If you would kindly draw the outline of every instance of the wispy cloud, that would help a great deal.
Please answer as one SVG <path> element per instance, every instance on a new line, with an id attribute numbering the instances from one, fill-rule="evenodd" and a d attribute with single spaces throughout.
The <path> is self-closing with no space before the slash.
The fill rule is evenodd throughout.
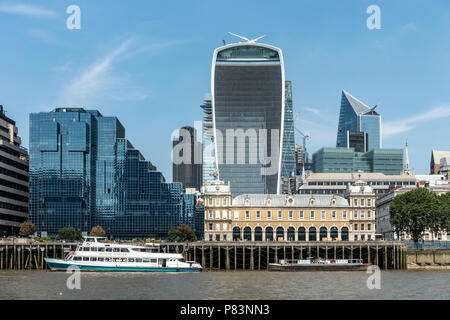
<path id="1" fill-rule="evenodd" d="M 0 12 L 9 14 L 13 14 L 25 16 L 42 17 L 53 17 L 58 15 L 53 11 L 40 7 L 32 5 L 24 4 L 9 4 L 3 3 L 5 4 L 0 4 Z"/>
<path id="2" fill-rule="evenodd" d="M 304 109 L 309 112 L 313 113 L 317 115 L 320 115 L 320 111 L 318 109 L 309 107 L 305 107 Z"/>
<path id="3" fill-rule="evenodd" d="M 385 123 L 383 126 L 383 137 L 388 138 L 396 135 L 403 132 L 409 131 L 415 128 L 424 122 L 439 119 L 450 117 L 450 106 L 440 106 L 421 114 L 414 116 L 395 121 Z"/>
<path id="4" fill-rule="evenodd" d="M 94 98 L 106 90 L 111 88 L 117 85 L 118 79 L 110 74 L 113 65 L 121 55 L 123 55 L 130 47 L 133 42 L 133 39 L 128 39 L 102 59 L 91 65 L 78 76 L 71 80 L 68 85 L 63 91 L 62 98 L 64 104 L 80 104 L 92 102 Z"/>

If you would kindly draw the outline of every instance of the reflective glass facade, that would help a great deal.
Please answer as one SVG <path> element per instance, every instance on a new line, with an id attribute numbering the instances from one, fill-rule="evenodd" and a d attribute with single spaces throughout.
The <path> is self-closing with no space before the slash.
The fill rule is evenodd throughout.
<path id="1" fill-rule="evenodd" d="M 30 115 L 30 216 L 38 231 L 54 235 L 63 227 L 73 227 L 84 232 L 89 232 L 93 225 L 101 225 L 109 236 L 123 238 L 146 237 L 165 238 L 170 228 L 186 222 L 194 227 L 195 214 L 200 214 L 201 208 L 197 206 L 194 195 L 183 196 L 182 185 L 178 183 L 166 183 L 162 174 L 134 148 L 125 137 L 125 129 L 116 117 L 104 117 L 97 111 L 78 109 L 61 108 L 50 112 L 44 112 Z"/>
<path id="2" fill-rule="evenodd" d="M 205 98 L 203 105 L 200 106 L 203 110 L 203 129 L 202 146 L 203 150 L 202 155 L 202 184 L 203 186 L 208 184 L 215 180 L 214 176 L 216 169 L 214 138 L 213 122 L 212 109 L 212 104 L 211 97 L 209 96 Z"/>
<path id="3" fill-rule="evenodd" d="M 370 108 L 366 105 L 345 91 L 343 91 L 342 95 L 340 112 L 337 139 L 337 147 L 342 147 L 346 148 L 349 147 L 348 142 L 348 132 L 363 132 L 367 133 L 367 147 L 368 151 L 382 148 L 381 131 L 381 117 L 375 110 L 375 108 Z"/>
<path id="4" fill-rule="evenodd" d="M 386 175 L 400 175 L 403 171 L 403 149 L 374 149 L 366 153 L 356 152 L 354 148 L 323 148 L 313 154 L 314 172 L 319 173 L 349 173 L 361 171 L 368 173 L 382 173 Z"/>
<path id="5" fill-rule="evenodd" d="M 278 184 L 280 179 L 280 148 L 283 134 L 284 82 L 284 70 L 281 50 L 270 46 L 258 44 L 239 43 L 216 49 L 213 63 L 212 88 L 214 125 L 215 123 L 216 163 L 220 179 L 226 182 L 230 181 L 233 196 L 249 193 L 255 194 L 275 194 L 279 192 Z M 245 136 L 245 143 L 239 144 L 239 140 L 231 135 L 237 135 L 239 129 Z M 260 154 L 273 156 L 271 165 L 263 164 L 266 159 L 261 159 Z M 271 155 L 272 144 L 272 134 L 274 134 L 274 140 L 279 142 L 275 152 Z M 267 129 L 267 140 L 259 134 L 261 129 Z M 266 170 L 270 165 L 276 168 L 273 173 Z M 259 152 L 259 145 L 266 149 Z M 218 139 L 219 134 L 223 139 Z M 240 162 L 239 156 L 243 157 Z"/>

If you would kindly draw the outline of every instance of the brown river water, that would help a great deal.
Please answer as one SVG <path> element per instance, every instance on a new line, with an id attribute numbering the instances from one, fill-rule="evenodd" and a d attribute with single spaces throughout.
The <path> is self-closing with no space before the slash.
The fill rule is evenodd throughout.
<path id="1" fill-rule="evenodd" d="M 380 275 L 381 289 L 368 289 L 367 280 L 370 275 L 365 272 L 253 272 L 249 271 L 233 272 L 169 273 L 81 273 L 79 283 L 81 288 L 70 290 L 67 286 L 67 280 L 72 275 L 64 272 L 38 271 L 0 272 L 0 300 L 11 299 L 43 299 L 47 300 L 60 299 L 78 300 L 105 299 L 198 300 L 212 299 L 267 300 L 342 299 L 362 299 L 366 300 L 389 299 L 450 299 L 450 270 L 436 271 L 416 270 L 414 271 L 382 271 Z"/>

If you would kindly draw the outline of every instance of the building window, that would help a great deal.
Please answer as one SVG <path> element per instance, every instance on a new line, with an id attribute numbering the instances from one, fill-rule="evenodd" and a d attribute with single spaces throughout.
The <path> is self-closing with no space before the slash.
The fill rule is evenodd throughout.
<path id="1" fill-rule="evenodd" d="M 246 220 L 250 220 L 250 213 L 251 212 L 247 211 L 246 210 L 245 215 Z"/>
<path id="2" fill-rule="evenodd" d="M 220 206 L 220 200 L 218 197 L 216 200 L 216 206 Z"/>
<path id="3" fill-rule="evenodd" d="M 220 231 L 220 224 L 218 223 L 216 223 L 216 231 Z"/>
<path id="4" fill-rule="evenodd" d="M 371 199 L 367 199 L 367 206 L 370 207 L 371 207 Z"/>
<path id="5" fill-rule="evenodd" d="M 361 235 L 361 240 L 364 241 L 365 239 L 365 235 Z"/>
<path id="6" fill-rule="evenodd" d="M 321 218 L 322 220 L 326 220 L 326 213 L 327 212 L 323 211 L 321 213 Z"/>
<path id="7" fill-rule="evenodd" d="M 208 205 L 211 206 L 213 205 L 213 201 L 212 198 L 209 198 L 208 201 Z"/>
<path id="8" fill-rule="evenodd" d="M 343 219 L 347 219 L 347 211 L 343 211 L 342 215 Z"/>
<path id="9" fill-rule="evenodd" d="M 365 203 L 363 198 L 362 200 L 361 198 L 360 203 L 361 207 L 364 207 L 364 203 Z"/>
<path id="10" fill-rule="evenodd" d="M 292 220 L 293 218 L 293 211 L 289 211 L 289 220 Z"/>
<path id="11" fill-rule="evenodd" d="M 261 216 L 260 211 L 256 211 L 256 219 L 259 220 L 261 219 Z"/>
<path id="12" fill-rule="evenodd" d="M 234 211 L 234 218 L 235 220 L 239 220 L 239 211 Z"/>
<path id="13" fill-rule="evenodd" d="M 212 230 L 213 228 L 213 224 L 211 223 L 209 223 L 209 230 Z"/>
<path id="14" fill-rule="evenodd" d="M 213 235 L 211 234 L 209 234 L 209 241 L 212 242 L 213 240 Z"/>
<path id="15" fill-rule="evenodd" d="M 360 218 L 363 219 L 365 218 L 365 213 L 366 212 L 362 211 L 360 213 Z"/>
<path id="16" fill-rule="evenodd" d="M 220 235 L 218 234 L 216 234 L 216 241 L 220 241 Z"/>
<path id="17" fill-rule="evenodd" d="M 371 219 L 371 213 L 370 209 L 367 213 L 367 218 L 370 219 Z"/>
<path id="18" fill-rule="evenodd" d="M 336 211 L 332 211 L 332 219 L 335 220 L 336 218 Z"/>
<path id="19" fill-rule="evenodd" d="M 303 221 L 304 217 L 304 212 L 302 211 L 300 211 L 300 219 L 302 219 Z"/>
<path id="20" fill-rule="evenodd" d="M 213 214 L 212 210 L 210 210 L 208 211 L 209 215 L 209 219 L 213 219 Z"/>
<path id="21" fill-rule="evenodd" d="M 216 210 L 215 218 L 218 219 L 220 219 L 220 210 Z"/>
<path id="22" fill-rule="evenodd" d="M 227 229 L 227 225 L 225 222 L 223 225 L 223 229 L 222 230 L 226 231 Z"/>
<path id="23" fill-rule="evenodd" d="M 282 220 L 282 211 L 278 211 L 278 219 L 281 220 Z"/>
<path id="24" fill-rule="evenodd" d="M 363 224 L 361 224 L 361 231 L 364 231 L 365 229 L 365 225 Z"/>
<path id="25" fill-rule="evenodd" d="M 310 213 L 310 218 L 311 220 L 315 219 L 315 213 L 316 212 L 312 211 Z"/>
<path id="26" fill-rule="evenodd" d="M 358 224 L 354 224 L 354 230 L 357 231 L 358 229 Z"/>
<path id="27" fill-rule="evenodd" d="M 223 198 L 223 206 L 227 206 L 227 198 Z"/>
<path id="28" fill-rule="evenodd" d="M 354 219 L 358 219 L 358 211 L 354 211 Z"/>
<path id="29" fill-rule="evenodd" d="M 270 220 L 272 219 L 271 211 L 268 211 L 267 214 L 267 219 Z"/>
<path id="30" fill-rule="evenodd" d="M 358 235 L 354 235 L 354 241 L 358 241 Z"/>
<path id="31" fill-rule="evenodd" d="M 367 226 L 367 230 L 370 231 L 371 231 L 371 224 L 368 224 Z"/>
<path id="32" fill-rule="evenodd" d="M 227 234 L 223 235 L 223 241 L 227 241 L 227 235 L 225 235 Z"/>
<path id="33" fill-rule="evenodd" d="M 228 217 L 227 212 L 227 210 L 223 210 L 222 214 L 222 218 L 225 219 L 229 218 Z"/>
<path id="34" fill-rule="evenodd" d="M 354 206 L 357 207 L 358 205 L 358 200 L 356 199 L 354 199 Z"/>
<path id="35" fill-rule="evenodd" d="M 371 239 L 371 235 L 369 233 L 368 238 L 369 242 Z"/>

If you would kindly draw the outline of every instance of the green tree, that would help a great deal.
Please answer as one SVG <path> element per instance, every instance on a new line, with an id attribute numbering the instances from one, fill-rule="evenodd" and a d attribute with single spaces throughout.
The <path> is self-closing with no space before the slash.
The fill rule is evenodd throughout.
<path id="1" fill-rule="evenodd" d="M 167 240 L 170 242 L 179 242 L 192 241 L 196 241 L 197 239 L 195 233 L 190 226 L 186 224 L 181 224 L 177 229 L 173 228 L 170 229 L 168 235 Z"/>
<path id="2" fill-rule="evenodd" d="M 92 227 L 90 234 L 90 236 L 97 237 L 104 237 L 106 233 L 103 228 L 99 225 Z"/>
<path id="3" fill-rule="evenodd" d="M 170 242 L 178 242 L 178 234 L 177 229 L 173 228 L 171 228 L 168 233 L 167 241 L 168 240 Z"/>
<path id="4" fill-rule="evenodd" d="M 34 224 L 29 221 L 26 221 L 21 224 L 19 234 L 20 236 L 27 237 L 35 233 L 36 232 L 36 228 Z"/>
<path id="5" fill-rule="evenodd" d="M 395 197 L 392 202 L 390 207 L 391 223 L 394 227 L 397 234 L 405 233 L 409 234 L 414 242 L 421 240 L 425 230 L 431 227 L 432 223 L 434 223 L 438 209 L 438 197 L 425 188 L 418 188 L 416 189 Z"/>
<path id="6" fill-rule="evenodd" d="M 80 231 L 76 231 L 74 228 L 70 227 L 67 227 L 60 230 L 59 229 L 58 235 L 56 239 L 59 240 L 74 240 L 78 241 L 82 240 L 82 234 Z"/>
<path id="7" fill-rule="evenodd" d="M 441 215 L 440 223 L 440 227 L 442 232 L 446 232 L 448 235 L 450 232 L 450 193 L 446 193 L 439 196 L 440 217 Z"/>

